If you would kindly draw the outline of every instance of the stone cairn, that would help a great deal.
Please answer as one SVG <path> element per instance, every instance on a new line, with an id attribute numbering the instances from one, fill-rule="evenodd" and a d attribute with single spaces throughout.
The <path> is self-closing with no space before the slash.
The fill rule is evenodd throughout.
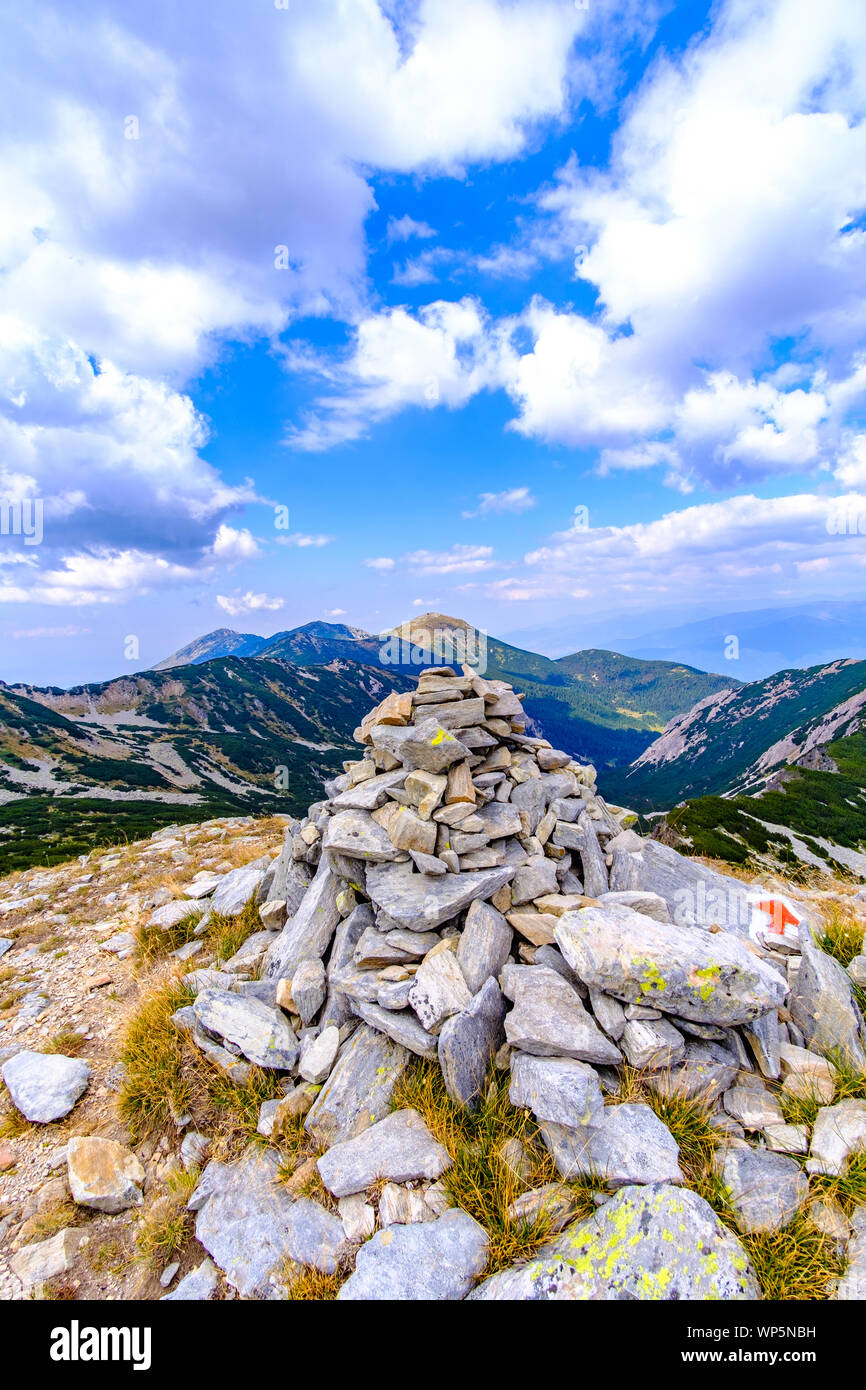
<path id="1" fill-rule="evenodd" d="M 706 1102 L 724 1139 L 719 1169 L 744 1230 L 778 1230 L 808 1201 L 808 1174 L 836 1171 L 849 1151 L 866 1140 L 866 1103 L 834 1100 L 834 1079 L 823 1053 L 836 1048 L 864 1067 L 863 1024 L 846 971 L 816 946 L 807 919 L 797 931 L 756 936 L 736 913 L 720 927 L 725 902 L 742 896 L 744 885 L 624 826 L 629 814 L 606 805 L 595 789 L 595 772 L 531 733 L 517 692 L 466 667 L 422 670 L 415 691 L 389 694 L 354 733 L 364 753 L 325 789 L 329 795 L 289 828 L 280 857 L 231 872 L 213 894 L 215 910 L 234 910 L 255 893 L 264 925 L 221 970 L 198 968 L 186 976 L 196 1000 L 175 1017 L 218 1066 L 242 1080 L 252 1063 L 287 1073 L 278 1096 L 262 1105 L 259 1131 L 275 1138 L 288 1115 L 300 1116 L 322 1155 L 317 1170 L 341 1214 L 273 1186 L 276 1152 L 207 1167 L 193 1199 L 198 1238 L 242 1295 L 271 1297 L 278 1254 L 332 1273 L 349 1249 L 358 1258 L 340 1298 L 466 1297 L 484 1267 L 488 1236 L 467 1213 L 449 1209 L 439 1178 L 451 1160 L 413 1110 L 390 1111 L 395 1084 L 415 1056 L 437 1063 L 452 1101 L 475 1106 L 492 1064 L 510 1072 L 511 1103 L 529 1109 L 563 1180 L 593 1175 L 615 1195 L 544 1259 L 496 1275 L 471 1294 L 473 1298 L 587 1297 L 759 1298 L 742 1246 L 700 1197 L 685 1188 L 676 1140 L 648 1104 L 603 1104 L 618 1091 L 623 1063 L 640 1068 L 653 1087 Z M 785 1123 L 777 1097 L 764 1083 L 780 1079 L 796 1095 L 818 1087 L 830 1119 L 813 1130 Z M 554 1231 L 569 1220 L 568 1188 L 519 1197 L 515 1214 L 531 1220 L 548 1200 L 561 1203 Z M 377 1215 L 366 1194 L 387 1179 Z M 790 1155 L 810 1153 L 805 1169 Z"/>

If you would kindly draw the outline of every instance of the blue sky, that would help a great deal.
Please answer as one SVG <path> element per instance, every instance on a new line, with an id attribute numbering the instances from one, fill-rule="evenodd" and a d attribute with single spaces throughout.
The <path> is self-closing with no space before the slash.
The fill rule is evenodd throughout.
<path id="1" fill-rule="evenodd" d="M 142 668 L 215 626 L 268 633 L 322 617 L 377 631 L 430 608 L 467 618 L 497 635 L 534 633 L 551 650 L 559 622 L 588 645 L 718 613 L 862 595 L 866 549 L 866 296 L 866 11 L 847 0 L 728 0 L 721 4 L 544 0 L 223 0 L 147 6 L 82 2 L 74 10 L 0 5 L 5 57 L 0 242 L 0 678 L 64 685 Z M 42 543 L 15 533 L 16 507 L 41 504 Z"/>

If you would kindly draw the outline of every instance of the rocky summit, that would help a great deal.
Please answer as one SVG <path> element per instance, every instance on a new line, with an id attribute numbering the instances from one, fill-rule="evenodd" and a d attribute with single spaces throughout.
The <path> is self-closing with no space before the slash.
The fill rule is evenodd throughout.
<path id="1" fill-rule="evenodd" d="M 826 1296 L 850 1297 L 863 1282 L 863 1219 L 854 1184 L 832 1191 L 866 1152 L 865 1036 L 857 977 L 822 948 L 817 901 L 799 895 L 797 927 L 750 929 L 740 911 L 745 884 L 634 832 L 634 816 L 598 795 L 595 772 L 532 731 L 519 692 L 470 668 L 421 670 L 415 690 L 389 693 L 354 730 L 360 748 L 302 820 L 289 821 L 280 850 L 219 873 L 200 871 L 182 898 L 159 897 L 147 930 L 159 934 L 190 923 L 190 942 L 174 952 L 187 1000 L 172 1015 L 179 1042 L 228 1085 L 249 1088 L 270 1077 L 270 1094 L 258 1090 L 257 1147 L 222 1148 L 191 1113 L 173 1113 L 196 1238 L 171 1299 L 291 1297 L 300 1277 L 342 1299 L 757 1299 L 765 1295 L 748 1243 L 811 1223 L 831 1253 Z M 147 1197 L 151 1181 L 136 1153 L 96 1137 L 70 1141 L 66 1157 L 74 1202 L 105 1214 L 132 1210 Z M 41 1124 L 73 1111 L 90 1075 L 86 1063 L 12 1048 L 2 1071 L 11 1099 L 27 1119 Z M 449 1143 L 459 1120 L 498 1103 L 517 1121 L 494 1155 L 508 1181 L 508 1222 L 535 1237 L 503 1258 L 476 1192 L 490 1179 L 480 1150 Z M 16 1250 L 14 1268 L 27 1287 L 47 1268 L 67 1268 L 82 1238 L 71 1224 L 65 1238 Z M 209 924 L 256 906 L 256 926 L 229 958 L 207 956 Z M 676 1107 L 691 1106 L 710 1169 L 695 1182 L 695 1151 Z"/>

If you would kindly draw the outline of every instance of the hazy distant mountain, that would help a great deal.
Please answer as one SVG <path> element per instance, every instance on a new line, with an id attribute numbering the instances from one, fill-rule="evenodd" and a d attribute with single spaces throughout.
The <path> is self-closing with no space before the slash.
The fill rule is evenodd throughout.
<path id="1" fill-rule="evenodd" d="M 746 681 L 758 680 L 777 671 L 826 664 L 840 657 L 866 659 L 866 602 L 839 600 L 724 614 L 659 629 L 606 638 L 606 644 L 620 652 L 650 660 L 681 661 L 705 671 L 718 672 Z M 575 619 L 517 633 L 514 637 L 558 654 L 587 640 L 584 621 Z M 726 654 L 731 636 L 739 642 L 739 658 L 731 660 Z"/>
<path id="2" fill-rule="evenodd" d="M 170 656 L 155 665 L 152 669 L 156 671 L 171 669 L 178 666 L 200 664 L 206 661 L 231 655 L 246 657 L 257 655 L 267 643 L 269 639 L 253 634 L 243 634 L 227 628 L 221 628 L 196 639 Z"/>

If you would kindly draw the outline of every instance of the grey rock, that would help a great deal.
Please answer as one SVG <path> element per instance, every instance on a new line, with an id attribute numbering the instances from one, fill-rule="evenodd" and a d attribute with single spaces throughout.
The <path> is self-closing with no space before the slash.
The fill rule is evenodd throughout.
<path id="1" fill-rule="evenodd" d="M 333 1068 L 339 1051 L 340 1039 L 339 1029 L 332 1025 L 327 1027 L 315 1038 L 303 1038 L 298 1073 L 305 1080 L 314 1084 L 320 1084 L 326 1080 Z"/>
<path id="2" fill-rule="evenodd" d="M 863 1020 L 857 1007 L 850 978 L 842 965 L 817 947 L 804 930 L 801 962 L 792 991 L 789 1007 L 794 1023 L 801 1031 L 808 1045 L 815 1051 L 828 1052 L 837 1049 L 859 1068 L 866 1068 L 866 1054 L 863 1047 Z"/>
<path id="3" fill-rule="evenodd" d="M 534 834 L 544 814 L 546 802 L 545 789 L 540 778 L 531 777 L 514 787 L 511 794 L 511 804 L 526 812 L 529 820 L 530 833 Z"/>
<path id="4" fill-rule="evenodd" d="M 298 1061 L 298 1045 L 296 1037 L 284 1013 L 253 998 L 246 998 L 230 991 L 206 990 L 199 993 L 193 1006 L 194 1014 L 200 1027 L 219 1036 L 235 1046 L 249 1061 L 261 1066 L 279 1070 L 292 1070 Z"/>
<path id="5" fill-rule="evenodd" d="M 506 1039 L 514 1049 L 540 1056 L 564 1056 L 601 1064 L 615 1064 L 622 1060 L 619 1050 L 598 1028 L 591 1016 L 584 1008 L 577 994 L 561 976 L 547 967 L 527 967 L 519 974 L 515 971 L 515 1007 L 505 1018 Z"/>
<path id="6" fill-rule="evenodd" d="M 352 1000 L 352 1009 L 355 1014 L 370 1026 L 385 1034 L 401 1046 L 416 1054 L 429 1060 L 435 1060 L 437 1055 L 437 1037 L 423 1028 L 412 1010 L 408 1009 L 398 1011 L 382 1009 L 379 1005 L 358 1000 Z"/>
<path id="7" fill-rule="evenodd" d="M 806 1166 L 808 1172 L 836 1177 L 840 1176 L 846 1171 L 850 1154 L 866 1151 L 866 1101 L 850 1098 L 839 1101 L 835 1105 L 820 1108 L 816 1117 L 812 1134 L 810 1156 Z"/>
<path id="8" fill-rule="evenodd" d="M 401 786 L 406 776 L 405 770 L 401 768 L 374 776 L 337 795 L 332 801 L 332 807 L 337 812 L 344 810 L 360 810 L 371 811 L 383 805 L 388 799 L 387 793 L 390 788 Z"/>
<path id="9" fill-rule="evenodd" d="M 485 831 L 489 839 L 494 840 L 512 835 L 520 835 L 522 831 L 522 825 L 518 808 L 511 803 L 503 803 L 496 801 L 492 801 L 477 809 L 476 813 L 483 823 Z"/>
<path id="10" fill-rule="evenodd" d="M 67 1115 L 88 1086 L 91 1073 L 88 1063 L 81 1059 L 68 1058 L 59 1054 L 45 1054 L 29 1051 L 20 1051 L 3 1065 L 1 1074 L 16 1108 L 30 1121 L 36 1123 L 48 1123 Z"/>
<path id="11" fill-rule="evenodd" d="M 211 1299 L 217 1288 L 219 1277 L 217 1267 L 210 1258 L 206 1257 L 198 1266 L 187 1274 L 170 1294 L 164 1295 L 161 1301 L 206 1301 Z"/>
<path id="12" fill-rule="evenodd" d="M 277 933 L 269 931 L 259 931 L 251 934 L 242 944 L 238 951 L 222 964 L 221 971 L 228 974 L 249 974 L 257 969 L 269 948 L 276 939 Z"/>
<path id="13" fill-rule="evenodd" d="M 614 1041 L 619 1041 L 623 1034 L 626 1024 L 626 1017 L 622 1006 L 618 1001 L 598 990 L 589 989 L 589 998 L 593 1014 L 604 1032 Z"/>
<path id="14" fill-rule="evenodd" d="M 49 1239 L 24 1246 L 10 1257 L 9 1264 L 14 1274 L 27 1289 L 68 1272 L 73 1266 L 81 1243 L 87 1234 L 86 1228 L 69 1227 L 58 1232 Z"/>
<path id="15" fill-rule="evenodd" d="M 269 978 L 292 978 L 297 967 L 303 959 L 321 959 L 330 944 L 341 916 L 336 900 L 343 885 L 323 858 L 297 912 L 287 924 L 267 953 L 264 975 Z"/>
<path id="16" fill-rule="evenodd" d="M 423 1300 L 460 1300 L 466 1296 L 487 1261 L 488 1238 L 483 1228 L 466 1213 L 456 1209 L 447 1212 L 435 1221 L 394 1226 L 379 1232 L 359 1250 L 355 1270 L 339 1291 L 337 1300 Z"/>
<path id="17" fill-rule="evenodd" d="M 166 930 L 192 916 L 201 918 L 209 908 L 210 904 L 206 905 L 200 902 L 189 900 L 180 900 L 171 902 L 157 909 L 151 916 L 150 925 L 159 927 Z"/>
<path id="18" fill-rule="evenodd" d="M 205 1135 L 192 1129 L 186 1133 L 181 1144 L 180 1153 L 183 1166 L 186 1172 L 190 1172 L 201 1167 L 206 1159 L 211 1147 L 211 1140 Z"/>
<path id="19" fill-rule="evenodd" d="M 249 1153 L 234 1164 L 209 1163 L 188 1205 L 196 1213 L 196 1237 L 225 1274 L 226 1281 L 244 1297 L 265 1298 L 279 1295 L 275 1277 L 285 1258 L 333 1275 L 347 1247 L 341 1220 L 307 1197 L 295 1199 L 278 1180 L 279 1158 L 272 1150 L 260 1154 Z"/>
<path id="20" fill-rule="evenodd" d="M 335 1197 L 343 1197 L 363 1191 L 378 1180 L 387 1179 L 398 1183 L 439 1177 L 450 1165 L 451 1161 L 445 1149 L 433 1137 L 420 1115 L 411 1108 L 395 1112 L 355 1137 L 332 1146 L 318 1161 L 318 1171 L 325 1186 Z"/>
<path id="21" fill-rule="evenodd" d="M 722 1166 L 722 1176 L 741 1228 L 747 1232 L 769 1232 L 781 1229 L 791 1222 L 808 1195 L 808 1180 L 797 1161 L 783 1154 L 746 1147 L 735 1147 L 725 1150 Z"/>
<path id="22" fill-rule="evenodd" d="M 750 1045 L 762 1074 L 769 1079 L 778 1079 L 781 1073 L 780 1048 L 785 1039 L 776 1009 L 771 1010 L 743 1026 L 743 1032 Z"/>
<path id="23" fill-rule="evenodd" d="M 640 1069 L 653 1070 L 672 1067 L 682 1060 L 685 1054 L 685 1042 L 680 1032 L 667 1020 L 650 1021 L 630 1018 L 626 1023 L 619 1043 L 630 1065 Z"/>
<path id="24" fill-rule="evenodd" d="M 373 819 L 370 813 L 362 811 L 340 811 L 331 818 L 326 829 L 323 845 L 324 849 L 353 856 L 368 863 L 406 860 L 406 853 L 393 844 L 386 830 Z"/>
<path id="25" fill-rule="evenodd" d="M 512 883 L 512 906 L 517 907 L 544 895 L 558 892 L 555 861 L 544 856 L 532 856 L 526 864 L 516 870 Z"/>
<path id="26" fill-rule="evenodd" d="M 509 1220 L 532 1225 L 543 1217 L 545 1221 L 546 1232 L 551 1235 L 560 1231 L 573 1220 L 581 1205 L 579 1196 L 566 1185 L 559 1183 L 550 1183 L 521 1195 L 510 1203 L 507 1212 Z"/>
<path id="27" fill-rule="evenodd" d="M 265 878 L 265 870 L 248 866 L 233 870 L 226 874 L 216 889 L 208 905 L 212 911 L 221 915 L 232 916 L 241 912 L 246 905 L 257 893 Z"/>
<path id="28" fill-rule="evenodd" d="M 848 964 L 848 973 L 853 982 L 861 987 L 866 987 L 866 955 L 862 954 L 854 957 Z M 0 954 L 2 954 L 2 948 L 0 948 Z"/>
<path id="29" fill-rule="evenodd" d="M 466 916 L 465 927 L 458 944 L 457 958 L 470 992 L 475 995 L 488 978 L 498 976 L 510 953 L 513 935 L 512 930 L 503 915 L 489 903 L 477 899 L 472 903 Z"/>
<path id="30" fill-rule="evenodd" d="M 481 1094 L 493 1056 L 504 1040 L 505 1004 L 497 980 L 489 976 L 465 1009 L 449 1018 L 439 1033 L 438 1058 L 445 1085 L 451 1099 L 463 1105 L 473 1106 Z"/>
<path id="31" fill-rule="evenodd" d="M 412 726 L 375 725 L 371 732 L 373 746 L 388 752 L 399 759 L 404 769 L 417 768 L 436 773 L 443 772 L 455 762 L 465 759 L 469 754 L 468 748 L 436 719 L 427 717 Z"/>
<path id="32" fill-rule="evenodd" d="M 531 1110 L 538 1120 L 550 1121 L 576 1129 L 601 1124 L 604 1117 L 604 1103 L 596 1072 L 587 1064 L 570 1058 L 556 1057 L 538 1057 L 516 1051 L 511 1057 L 511 1078 L 509 1098 L 513 1105 Z"/>
<path id="33" fill-rule="evenodd" d="M 664 923 L 669 923 L 671 919 L 667 903 L 664 898 L 654 892 L 634 890 L 623 890 L 619 891 L 610 891 L 604 895 L 604 904 L 625 906 Z M 614 841 L 608 843 L 608 853 Z M 622 832 L 627 835 L 631 835 L 632 831 Z M 641 844 L 639 837 L 633 837 Z"/>
<path id="34" fill-rule="evenodd" d="M 587 812 L 582 812 L 577 821 L 577 828 L 582 834 L 582 842 L 579 849 L 583 870 L 584 891 L 587 896 L 598 897 L 607 892 L 609 887 L 608 876 L 604 854 L 599 844 L 594 822 Z"/>
<path id="35" fill-rule="evenodd" d="M 13 938 L 0 937 L 0 957 L 1 957 L 14 946 L 15 942 Z"/>
<path id="36" fill-rule="evenodd" d="M 375 1002 L 382 1008 L 394 1010 L 402 1010 L 409 1007 L 409 996 L 413 983 L 413 976 L 405 980 L 397 981 L 384 981 L 378 985 Z"/>
<path id="37" fill-rule="evenodd" d="M 646 1104 L 625 1103 L 606 1107 L 602 1122 L 598 1127 L 580 1131 L 550 1122 L 540 1123 L 541 1132 L 561 1176 L 568 1179 L 592 1175 L 615 1187 L 636 1183 L 681 1183 L 683 1179 L 678 1160 L 678 1145 L 668 1129 Z"/>
<path id="38" fill-rule="evenodd" d="M 371 899 L 402 929 L 429 930 L 454 917 L 476 898 L 488 899 L 513 878 L 514 869 L 507 865 L 484 871 L 446 875 L 440 878 L 434 878 L 409 871 L 410 865 L 376 865 L 369 869 L 367 876 L 367 890 Z"/>
<path id="39" fill-rule="evenodd" d="M 610 889 L 614 891 L 633 890 L 654 892 L 666 901 L 672 922 L 681 926 L 698 926 L 708 928 L 714 924 L 747 939 L 753 910 L 748 900 L 751 889 L 738 880 L 719 873 L 655 840 L 643 840 L 640 853 L 616 849 L 610 876 Z"/>
<path id="40" fill-rule="evenodd" d="M 542 1247 L 534 1259 L 491 1277 L 469 1296 L 471 1300 L 592 1300 L 739 1301 L 760 1299 L 761 1292 L 740 1241 L 720 1221 L 704 1199 L 687 1189 L 664 1184 L 625 1187 L 595 1215 L 568 1228 L 562 1236 Z"/>
<path id="41" fill-rule="evenodd" d="M 555 930 L 556 940 L 569 964 L 586 984 L 630 1003 L 646 1004 L 693 1021 L 731 1025 L 746 1022 L 784 1003 L 788 982 L 732 934 L 667 925 L 626 908 L 601 906 L 563 914 Z"/>
<path id="42" fill-rule="evenodd" d="M 335 1066 L 306 1117 L 305 1128 L 320 1146 L 331 1145 L 358 1134 L 388 1113 L 394 1086 L 409 1065 L 410 1053 L 373 1028 L 363 1025 L 344 1043 Z"/>
<path id="43" fill-rule="evenodd" d="M 784 1124 L 784 1118 L 779 1101 L 767 1091 L 750 1086 L 734 1086 L 725 1092 L 723 1102 L 726 1112 L 739 1122 L 745 1130 L 762 1130 L 767 1126 Z"/>
<path id="44" fill-rule="evenodd" d="M 319 1011 L 324 1001 L 326 992 L 326 984 L 325 967 L 320 959 L 309 959 L 301 962 L 292 977 L 292 999 L 302 1023 L 306 1025 L 311 1023 Z"/>
<path id="45" fill-rule="evenodd" d="M 422 1025 L 428 1032 L 438 1033 L 446 1020 L 468 1006 L 471 996 L 455 954 L 452 950 L 444 949 L 431 954 L 423 961 L 414 977 L 409 993 L 409 1002 Z"/>

